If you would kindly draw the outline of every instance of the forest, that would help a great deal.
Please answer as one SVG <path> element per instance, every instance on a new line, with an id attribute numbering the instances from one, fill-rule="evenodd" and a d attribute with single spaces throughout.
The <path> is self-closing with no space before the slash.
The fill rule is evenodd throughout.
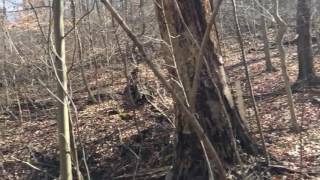
<path id="1" fill-rule="evenodd" d="M 314 0 L 17 0 L 1 0 L 0 5 L 0 180 L 7 180 L 304 180 L 320 180 L 320 0 Z"/>

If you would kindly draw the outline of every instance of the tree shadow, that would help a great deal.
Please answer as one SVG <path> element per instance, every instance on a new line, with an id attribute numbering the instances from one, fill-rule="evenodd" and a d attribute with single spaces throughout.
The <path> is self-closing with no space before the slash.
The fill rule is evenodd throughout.
<path id="1" fill-rule="evenodd" d="M 137 180 L 140 179 L 163 179 L 167 172 L 169 167 L 172 163 L 173 155 L 172 130 L 164 126 L 155 124 L 155 125 L 142 129 L 137 133 L 123 139 L 120 139 L 121 134 L 126 134 L 132 127 L 123 128 L 121 131 L 116 131 L 87 145 L 88 149 L 88 160 L 87 162 L 90 169 L 92 179 L 112 179 L 116 177 L 118 179 L 131 179 L 135 176 Z M 98 151 L 101 147 L 101 143 L 97 144 L 97 142 L 108 142 L 115 141 L 112 147 L 114 149 L 113 153 L 104 156 Z"/>

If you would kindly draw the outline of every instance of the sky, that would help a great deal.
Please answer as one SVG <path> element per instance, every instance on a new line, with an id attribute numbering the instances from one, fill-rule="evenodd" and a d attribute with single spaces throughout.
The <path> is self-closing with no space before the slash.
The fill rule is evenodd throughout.
<path id="1" fill-rule="evenodd" d="M 21 9 L 24 8 L 20 5 L 22 5 L 22 0 L 5 0 L 6 1 L 2 0 L 0 0 L 0 5 L 1 13 L 3 12 L 3 8 L 5 2 L 5 5 L 6 9 L 7 15 L 6 13 L 7 17 L 7 20 L 12 21 L 16 19 L 16 17 L 20 14 L 17 12 L 13 12 L 11 11 L 16 11 Z"/>

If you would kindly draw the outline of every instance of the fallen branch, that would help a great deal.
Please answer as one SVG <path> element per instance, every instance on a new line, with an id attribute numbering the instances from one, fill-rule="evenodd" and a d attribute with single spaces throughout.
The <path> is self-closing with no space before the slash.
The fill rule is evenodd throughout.
<path id="1" fill-rule="evenodd" d="M 167 166 L 163 167 L 152 169 L 142 172 L 136 174 L 137 179 L 138 178 L 148 178 L 146 179 L 154 178 L 158 178 L 162 176 L 165 176 L 168 171 L 173 167 L 170 166 Z M 120 176 L 114 177 L 112 178 L 114 179 L 130 179 L 135 176 L 135 174 L 125 174 Z"/>
<path id="2" fill-rule="evenodd" d="M 292 169 L 286 166 L 278 165 L 271 165 L 273 164 L 269 165 L 270 171 L 277 172 L 275 173 L 283 174 L 287 172 L 287 173 L 294 174 L 299 174 L 305 177 L 306 178 L 311 179 L 311 177 L 306 173 L 299 170 Z"/>
<path id="3" fill-rule="evenodd" d="M 48 176 L 54 179 L 56 179 L 58 178 L 53 175 L 47 172 L 47 171 L 40 168 L 30 163 L 19 159 L 13 156 L 11 158 L 22 163 L 23 164 L 29 166 L 27 167 L 31 167 L 31 168 L 44 173 Z"/>

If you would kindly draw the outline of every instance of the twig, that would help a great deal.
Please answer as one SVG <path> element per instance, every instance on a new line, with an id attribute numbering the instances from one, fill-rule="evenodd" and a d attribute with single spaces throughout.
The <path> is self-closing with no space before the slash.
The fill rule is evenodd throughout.
<path id="1" fill-rule="evenodd" d="M 171 125 L 175 128 L 175 124 L 174 124 L 173 120 L 170 119 L 167 114 L 164 114 L 166 113 L 162 110 L 154 103 L 148 98 L 146 96 L 146 99 L 155 109 L 161 113 L 161 115 L 163 115 Z"/>
<path id="2" fill-rule="evenodd" d="M 94 2 L 90 10 L 85 13 L 85 14 L 81 16 L 77 22 L 75 24 L 75 26 L 74 26 L 65 33 L 64 37 L 67 37 L 69 33 L 71 33 L 81 21 L 93 11 L 96 3 L 96 0 L 94 0 Z"/>
<path id="3" fill-rule="evenodd" d="M 119 135 L 119 139 L 120 143 L 123 147 L 127 149 L 135 156 L 138 161 L 140 158 L 132 149 L 123 142 L 122 135 L 120 128 L 118 128 Z"/>
<path id="4" fill-rule="evenodd" d="M 39 6 L 28 8 L 23 9 L 19 10 L 6 11 L 6 13 L 16 13 L 26 11 L 30 11 L 34 9 L 49 8 L 47 9 L 52 8 L 52 6 L 48 6 L 44 5 L 45 6 Z"/>
<path id="5" fill-rule="evenodd" d="M 27 165 L 27 166 L 31 167 L 31 168 L 44 173 L 48 176 L 54 179 L 55 179 L 58 178 L 53 175 L 47 172 L 47 171 L 40 168 L 36 166 L 31 164 L 31 163 L 21 160 L 13 156 L 11 156 L 11 158 L 22 163 L 23 164 Z"/>

